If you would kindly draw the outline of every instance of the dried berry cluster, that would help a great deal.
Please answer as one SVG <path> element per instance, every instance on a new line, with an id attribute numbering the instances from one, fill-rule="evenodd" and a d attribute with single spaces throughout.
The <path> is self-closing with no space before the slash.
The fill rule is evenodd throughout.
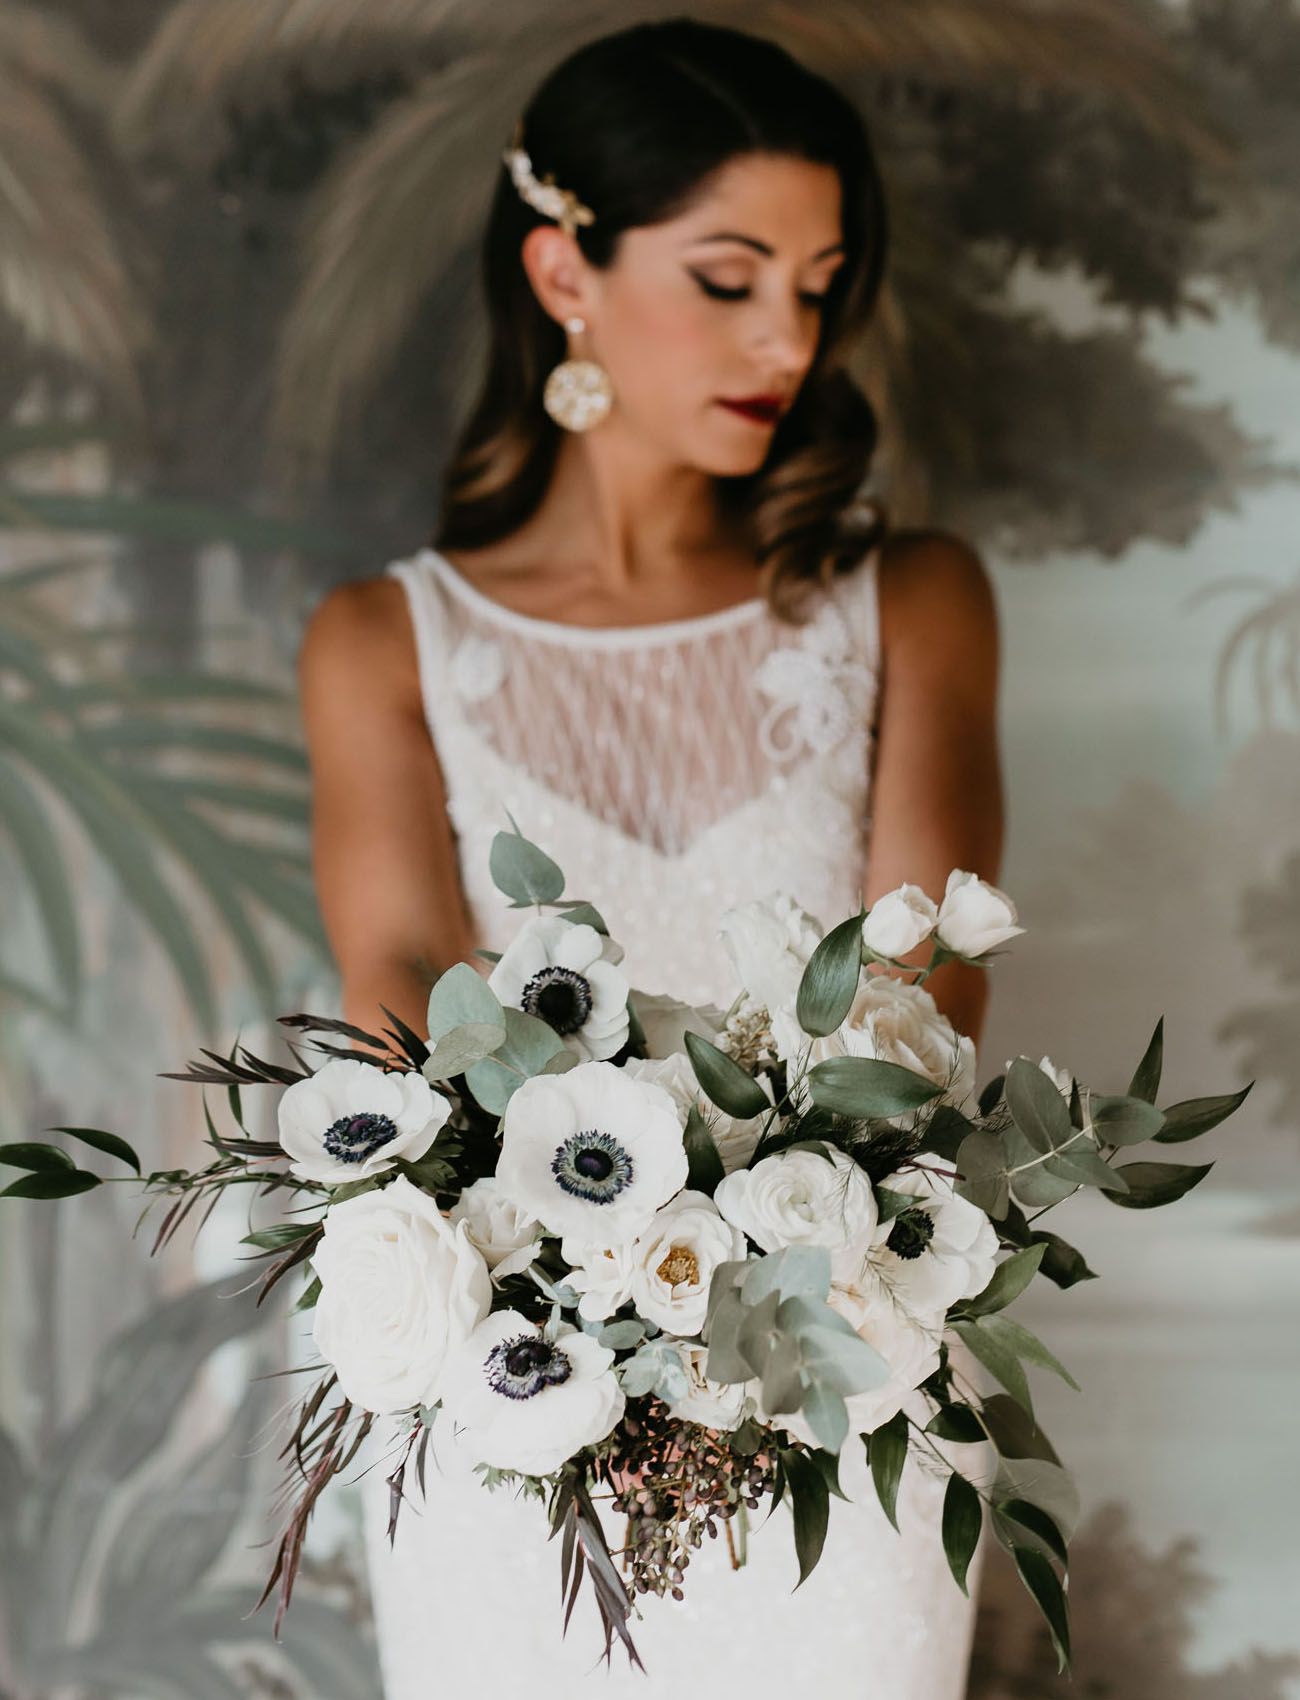
<path id="1" fill-rule="evenodd" d="M 623 1567 L 634 1591 L 683 1598 L 682 1582 L 692 1549 L 699 1546 L 705 1534 L 714 1539 L 742 1505 L 752 1512 L 775 1486 L 775 1458 L 761 1452 L 747 1457 L 733 1450 L 728 1434 L 669 1419 L 666 1404 L 651 1398 L 641 1413 L 627 1412 L 617 1432 L 620 1445 L 605 1461 L 627 1484 L 614 1495 L 613 1507 L 628 1518 Z"/>

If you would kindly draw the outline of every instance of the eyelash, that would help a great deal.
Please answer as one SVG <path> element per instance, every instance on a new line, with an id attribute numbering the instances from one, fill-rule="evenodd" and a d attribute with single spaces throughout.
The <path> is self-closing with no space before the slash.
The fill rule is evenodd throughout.
<path id="1" fill-rule="evenodd" d="M 733 289 L 718 285 L 692 270 L 691 275 L 699 285 L 705 294 L 714 299 L 734 302 L 748 298 L 750 291 L 742 287 Z M 821 294 L 805 291 L 800 293 L 800 298 L 807 304 L 822 310 L 828 299 L 829 291 Z"/>

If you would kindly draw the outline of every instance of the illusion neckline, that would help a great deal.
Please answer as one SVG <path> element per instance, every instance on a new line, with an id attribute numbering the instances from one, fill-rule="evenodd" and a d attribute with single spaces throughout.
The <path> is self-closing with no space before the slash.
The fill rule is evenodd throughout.
<path id="1" fill-rule="evenodd" d="M 477 588 L 439 550 L 427 545 L 416 554 L 452 592 L 481 612 L 505 626 L 553 641 L 592 647 L 627 647 L 646 642 L 666 642 L 689 636 L 703 636 L 760 614 L 768 605 L 765 597 L 757 595 L 704 614 L 632 625 L 586 626 L 526 614 L 500 603 Z"/>

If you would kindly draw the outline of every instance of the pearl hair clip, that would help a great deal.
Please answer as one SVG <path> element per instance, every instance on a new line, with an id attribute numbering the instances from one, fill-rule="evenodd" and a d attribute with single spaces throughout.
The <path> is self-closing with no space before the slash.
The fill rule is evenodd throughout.
<path id="1" fill-rule="evenodd" d="M 596 217 L 591 209 L 580 202 L 574 192 L 556 187 L 552 173 L 539 180 L 535 175 L 529 154 L 522 147 L 522 118 L 516 122 L 512 145 L 503 151 L 502 159 L 509 169 L 513 183 L 523 199 L 543 215 L 555 219 L 569 235 L 574 235 L 578 224 L 591 225 Z"/>

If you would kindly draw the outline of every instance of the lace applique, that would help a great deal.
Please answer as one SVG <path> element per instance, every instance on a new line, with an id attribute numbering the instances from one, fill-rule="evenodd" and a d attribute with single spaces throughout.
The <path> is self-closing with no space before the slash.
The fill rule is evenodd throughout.
<path id="1" fill-rule="evenodd" d="M 506 667 L 504 652 L 499 642 L 480 634 L 466 633 L 455 647 L 450 664 L 452 686 L 463 701 L 483 702 L 498 690 L 504 679 Z"/>
<path id="2" fill-rule="evenodd" d="M 806 750 L 822 754 L 844 745 L 859 726 L 863 696 L 873 688 L 872 670 L 854 658 L 850 629 L 840 609 L 827 601 L 794 643 L 771 650 L 754 670 L 754 684 L 770 701 L 758 728 L 765 753 L 774 760 L 786 760 Z"/>

